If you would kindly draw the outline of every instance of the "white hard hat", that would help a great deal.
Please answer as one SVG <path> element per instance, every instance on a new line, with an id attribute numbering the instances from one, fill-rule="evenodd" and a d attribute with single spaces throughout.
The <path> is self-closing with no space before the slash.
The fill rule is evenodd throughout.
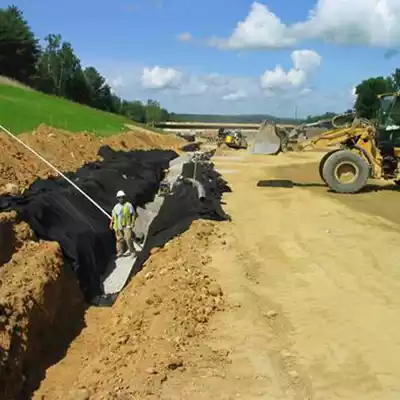
<path id="1" fill-rule="evenodd" d="M 123 197 L 127 196 L 126 195 L 124 191 L 123 190 L 119 190 L 117 193 L 116 197 L 118 198 Z"/>

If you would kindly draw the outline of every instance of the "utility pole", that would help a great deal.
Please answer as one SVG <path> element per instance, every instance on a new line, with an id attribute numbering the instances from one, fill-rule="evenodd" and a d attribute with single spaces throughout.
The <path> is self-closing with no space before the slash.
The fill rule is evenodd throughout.
<path id="1" fill-rule="evenodd" d="M 295 109 L 295 120 L 297 123 L 298 119 L 298 107 L 296 104 Z"/>

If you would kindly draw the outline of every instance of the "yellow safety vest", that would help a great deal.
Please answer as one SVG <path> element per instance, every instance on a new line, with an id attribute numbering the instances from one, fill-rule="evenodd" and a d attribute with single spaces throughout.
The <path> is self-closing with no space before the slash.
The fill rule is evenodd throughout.
<path id="1" fill-rule="evenodd" d="M 121 224 L 123 228 L 127 226 L 131 226 L 132 224 L 132 216 L 130 213 L 129 207 L 129 203 L 127 202 L 122 206 L 122 211 Z M 113 226 L 114 230 L 118 230 L 118 216 L 114 214 L 112 215 L 113 221 Z"/>

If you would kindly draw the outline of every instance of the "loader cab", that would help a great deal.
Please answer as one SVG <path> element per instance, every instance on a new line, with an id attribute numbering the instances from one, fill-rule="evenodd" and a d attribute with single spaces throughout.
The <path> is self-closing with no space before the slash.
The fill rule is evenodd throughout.
<path id="1" fill-rule="evenodd" d="M 400 93 L 395 93 L 391 94 L 379 95 L 380 102 L 380 106 L 377 117 L 377 136 L 376 138 L 378 147 L 387 149 L 400 148 Z"/>

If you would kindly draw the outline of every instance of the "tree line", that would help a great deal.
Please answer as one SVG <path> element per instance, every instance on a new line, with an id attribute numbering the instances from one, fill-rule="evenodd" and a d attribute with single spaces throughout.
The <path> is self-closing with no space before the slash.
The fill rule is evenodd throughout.
<path id="1" fill-rule="evenodd" d="M 209 114 L 182 114 L 170 113 L 170 121 L 195 122 L 204 122 L 233 123 L 261 123 L 265 120 L 273 120 L 278 123 L 285 124 L 293 124 L 297 121 L 293 118 L 281 118 L 273 116 L 266 114 L 243 114 L 231 115 Z"/>
<path id="2" fill-rule="evenodd" d="M 145 104 L 140 101 L 128 101 L 120 98 L 114 93 L 104 77 L 92 66 L 83 68 L 80 60 L 69 42 L 63 40 L 60 34 L 49 34 L 44 39 L 45 43 L 42 47 L 24 17 L 22 11 L 16 6 L 0 9 L 0 74 L 19 81 L 45 93 L 58 96 L 82 104 L 105 111 L 123 115 L 130 119 L 142 123 L 152 124 L 170 119 L 168 111 L 162 107 L 158 101 L 148 100 Z"/>

